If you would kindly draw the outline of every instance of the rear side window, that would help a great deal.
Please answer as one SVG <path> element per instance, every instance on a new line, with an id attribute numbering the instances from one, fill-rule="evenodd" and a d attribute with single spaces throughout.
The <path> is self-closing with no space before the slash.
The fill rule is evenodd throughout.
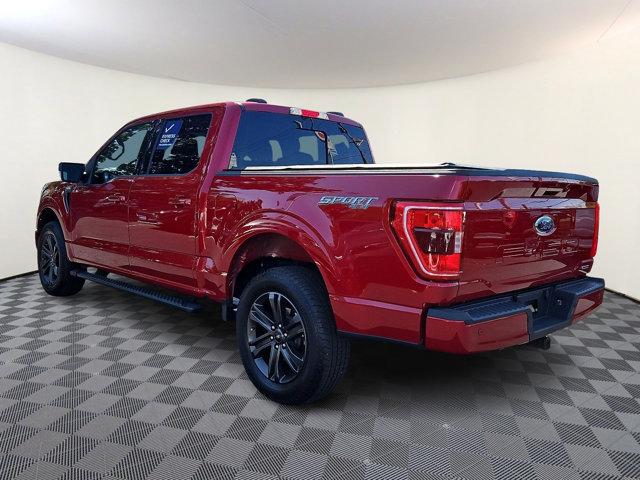
<path id="1" fill-rule="evenodd" d="M 207 114 L 163 120 L 160 125 L 160 129 L 156 140 L 155 149 L 150 162 L 149 173 L 162 175 L 183 174 L 190 172 L 197 166 L 201 158 L 212 116 Z"/>
<path id="2" fill-rule="evenodd" d="M 245 111 L 241 117 L 233 149 L 229 163 L 229 168 L 242 169 L 253 166 L 276 166 L 342 164 L 352 164 L 373 163 L 363 128 L 322 119 L 267 112 Z"/>
<path id="3" fill-rule="evenodd" d="M 147 150 L 151 140 L 153 123 L 148 122 L 128 128 L 116 136 L 97 156 L 91 179 L 91 183 L 98 184 L 105 183 L 110 180 L 119 176 L 130 175 L 135 175 L 139 159 Z"/>

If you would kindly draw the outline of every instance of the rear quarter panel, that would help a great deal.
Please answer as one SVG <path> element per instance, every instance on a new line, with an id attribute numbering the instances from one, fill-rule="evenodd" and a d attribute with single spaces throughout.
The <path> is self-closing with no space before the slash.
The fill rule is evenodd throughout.
<path id="1" fill-rule="evenodd" d="M 216 197 L 216 210 L 226 212 L 215 216 L 219 219 L 212 227 L 217 231 L 208 238 L 209 248 L 219 251 L 218 263 L 223 270 L 229 266 L 235 247 L 241 239 L 267 231 L 275 233 L 292 233 L 317 263 L 324 277 L 329 293 L 414 306 L 424 304 L 424 299 L 416 300 L 415 293 L 424 294 L 429 282 L 419 282 L 402 254 L 389 227 L 390 206 L 393 198 L 424 198 L 426 192 L 417 183 L 427 183 L 424 177 L 418 182 L 405 176 L 370 176 L 361 179 L 348 175 L 335 175 L 273 174 L 228 172 L 219 174 L 215 179 L 211 191 Z M 457 177 L 432 176 L 428 180 L 429 197 L 435 200 L 444 200 L 459 188 Z M 356 209 L 342 204 L 318 205 L 320 198 L 326 195 L 359 196 L 377 197 L 367 209 Z"/>
<path id="2" fill-rule="evenodd" d="M 220 172 L 213 180 L 209 204 L 213 206 L 205 242 L 214 270 L 228 273 L 234 256 L 243 243 L 253 236 L 263 233 L 274 233 L 286 236 L 300 245 L 313 260 L 322 275 L 329 293 L 339 330 L 387 337 L 415 343 L 420 341 L 421 312 L 425 303 L 435 303 L 455 298 L 458 282 L 438 283 L 425 281 L 417 277 L 397 244 L 388 222 L 392 198 L 424 198 L 427 183 L 430 199 L 441 200 L 460 194 L 460 178 L 437 176 L 421 177 L 402 175 L 357 177 L 353 175 L 264 173 L 252 172 Z M 367 209 L 355 209 L 342 204 L 318 205 L 320 198 L 326 195 L 377 197 Z M 218 280 L 214 273 L 211 277 L 216 290 L 222 289 L 223 274 Z"/>

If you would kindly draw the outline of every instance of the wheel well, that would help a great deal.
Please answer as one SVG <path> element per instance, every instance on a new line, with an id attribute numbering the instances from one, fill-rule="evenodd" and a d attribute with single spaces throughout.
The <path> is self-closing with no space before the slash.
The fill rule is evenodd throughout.
<path id="1" fill-rule="evenodd" d="M 270 257 L 264 257 L 253 261 L 246 265 L 239 273 L 233 285 L 233 296 L 238 298 L 251 279 L 260 273 L 270 268 L 281 266 L 302 266 L 318 273 L 319 277 L 322 278 L 318 269 L 314 263 L 298 261 L 284 258 Z"/>
<path id="2" fill-rule="evenodd" d="M 43 209 L 38 218 L 37 225 L 36 234 L 36 238 L 38 238 L 42 229 L 45 225 L 51 221 L 55 221 L 59 223 L 59 219 L 51 208 L 48 208 Z"/>
<path id="3" fill-rule="evenodd" d="M 266 269 L 278 266 L 287 266 L 292 265 L 303 266 L 316 272 L 322 278 L 319 270 L 313 260 L 299 244 L 285 236 L 278 234 L 260 234 L 250 239 L 238 250 L 232 262 L 228 277 L 228 286 L 229 298 L 239 297 L 246 286 L 253 277 Z"/>

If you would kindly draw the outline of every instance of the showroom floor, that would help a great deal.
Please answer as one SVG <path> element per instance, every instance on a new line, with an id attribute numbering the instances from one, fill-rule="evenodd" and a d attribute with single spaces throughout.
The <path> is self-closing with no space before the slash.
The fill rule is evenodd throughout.
<path id="1" fill-rule="evenodd" d="M 214 309 L 193 316 L 101 286 L 88 284 L 79 295 L 68 298 L 49 297 L 41 289 L 35 275 L 0 282 L 0 479 L 109 479 L 338 478 L 430 479 L 441 478 L 640 478 L 640 305 L 608 292 L 604 306 L 586 321 L 554 335 L 550 351 L 522 347 L 478 356 L 458 357 L 374 343 L 354 343 L 349 375 L 334 394 L 323 402 L 302 408 L 277 405 L 264 399 L 246 378 L 234 344 L 233 325 L 214 320 Z"/>

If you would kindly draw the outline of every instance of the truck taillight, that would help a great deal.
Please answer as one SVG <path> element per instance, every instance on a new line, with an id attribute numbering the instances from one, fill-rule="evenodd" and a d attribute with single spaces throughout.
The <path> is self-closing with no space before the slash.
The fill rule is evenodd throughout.
<path id="1" fill-rule="evenodd" d="M 392 226 L 398 238 L 403 249 L 414 265 L 419 274 L 427 278 L 450 279 L 458 277 L 461 272 L 461 251 L 463 234 L 464 212 L 461 204 L 451 204 L 407 202 L 402 201 L 396 203 L 393 211 Z"/>
<path id="2" fill-rule="evenodd" d="M 596 256 L 598 244 L 599 227 L 600 213 L 600 208 L 599 203 L 596 203 L 594 209 L 594 226 L 593 239 L 590 254 L 592 258 Z"/>

